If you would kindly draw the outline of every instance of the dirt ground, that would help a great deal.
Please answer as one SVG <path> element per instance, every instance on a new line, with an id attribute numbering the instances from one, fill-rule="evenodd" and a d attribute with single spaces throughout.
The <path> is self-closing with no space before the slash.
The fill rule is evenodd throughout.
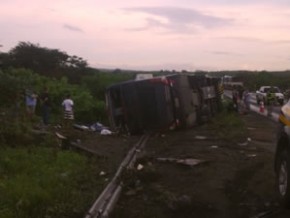
<path id="1" fill-rule="evenodd" d="M 113 176 L 129 150 L 133 146 L 140 140 L 140 136 L 115 135 L 116 134 L 108 135 L 102 135 L 98 132 L 84 131 L 77 129 L 73 129 L 69 134 L 61 133 L 69 136 L 69 141 L 73 144 L 72 148 L 85 153 L 96 158 L 95 162 L 98 164 L 97 169 L 105 173 L 104 179 L 107 180 Z"/>
<path id="2" fill-rule="evenodd" d="M 290 212 L 280 207 L 275 189 L 275 178 L 273 168 L 273 162 L 275 146 L 276 123 L 253 112 L 247 115 L 241 115 L 246 124 L 248 132 L 243 138 L 232 141 L 227 141 L 217 138 L 215 133 L 203 126 L 184 131 L 171 132 L 167 134 L 159 135 L 152 138 L 147 143 L 144 155 L 138 162 L 144 168 L 124 174 L 124 186 L 123 191 L 111 217 L 116 218 L 178 218 L 196 217 L 201 218 L 258 218 L 262 217 L 277 218 L 290 217 Z M 176 162 L 176 159 L 194 158 L 203 161 L 193 167 Z"/>

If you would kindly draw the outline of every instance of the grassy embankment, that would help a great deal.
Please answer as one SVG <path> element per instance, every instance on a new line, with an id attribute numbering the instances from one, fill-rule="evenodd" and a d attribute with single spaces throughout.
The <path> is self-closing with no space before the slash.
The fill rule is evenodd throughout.
<path id="1" fill-rule="evenodd" d="M 0 214 L 0 218 L 13 218 L 17 217 L 26 218 L 43 217 L 47 218 L 52 217 L 56 218 L 59 217 L 83 217 L 86 212 L 90 207 L 92 203 L 103 188 L 105 182 L 103 177 L 99 177 L 98 160 L 93 157 L 89 157 L 85 154 L 76 152 L 72 150 L 62 150 L 57 147 L 56 139 L 53 134 L 33 134 L 31 124 L 26 121 L 19 122 L 6 119 L 4 115 L 0 119 L 2 124 L 0 128 Z"/>

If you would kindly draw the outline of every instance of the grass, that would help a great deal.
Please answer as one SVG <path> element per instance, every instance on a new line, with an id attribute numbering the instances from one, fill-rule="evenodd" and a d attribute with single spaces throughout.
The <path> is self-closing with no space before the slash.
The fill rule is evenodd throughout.
<path id="1" fill-rule="evenodd" d="M 106 180 L 98 175 L 101 170 L 101 164 L 99 160 L 91 156 L 89 157 L 83 154 L 70 150 L 61 150 L 56 147 L 56 139 L 54 134 L 36 134 L 32 131 L 40 122 L 40 118 L 36 116 L 34 120 L 30 120 L 25 117 L 13 117 L 7 110 L 0 113 L 0 120 L 2 125 L 0 127 L 0 218 L 52 218 L 65 217 L 76 218 L 83 217 L 89 209 L 104 187 Z"/>
<path id="2" fill-rule="evenodd" d="M 244 122 L 241 116 L 244 116 L 236 112 L 231 108 L 231 101 L 227 100 L 226 99 L 223 103 L 223 110 L 214 117 L 210 122 L 206 124 L 206 128 L 208 128 L 216 134 L 217 138 L 219 138 L 223 140 L 231 141 L 235 141 L 238 139 L 244 138 L 244 137 L 247 132 L 247 130 Z"/>
<path id="3" fill-rule="evenodd" d="M 97 180 L 97 173 L 96 164 L 88 161 L 87 157 L 71 151 L 57 151 L 54 149 L 46 147 L 34 147 L 33 149 L 23 148 L 9 148 L 1 149 L 0 154 L 0 218 L 20 217 L 23 218 L 43 217 L 47 218 L 52 217 L 83 217 L 85 213 L 89 208 L 91 203 L 96 197 L 99 191 L 97 187 L 102 188 L 104 181 Z"/>

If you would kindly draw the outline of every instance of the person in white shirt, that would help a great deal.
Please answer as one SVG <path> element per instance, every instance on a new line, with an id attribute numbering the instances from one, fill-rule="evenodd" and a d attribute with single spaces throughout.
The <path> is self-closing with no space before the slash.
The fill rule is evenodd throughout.
<path id="1" fill-rule="evenodd" d="M 70 94 L 68 94 L 64 100 L 63 99 L 62 105 L 64 109 L 64 123 L 67 128 L 70 123 L 71 125 L 72 120 L 74 120 L 74 113 L 73 109 L 74 103 L 72 99 L 71 98 Z"/>

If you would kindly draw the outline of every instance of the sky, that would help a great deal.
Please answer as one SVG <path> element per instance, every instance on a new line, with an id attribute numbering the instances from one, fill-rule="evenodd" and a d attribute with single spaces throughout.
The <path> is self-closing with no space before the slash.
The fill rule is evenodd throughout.
<path id="1" fill-rule="evenodd" d="M 28 42 L 52 49 L 58 49 L 70 55 L 76 55 L 86 60 L 91 67 L 100 68 L 142 70 L 184 70 L 188 71 L 203 70 L 209 71 L 226 70 L 274 70 L 281 71 L 290 69 L 290 0 L 145 0 L 141 1 L 133 0 L 33 0 L 0 0 L 0 52 L 8 52 L 20 42 Z"/>

